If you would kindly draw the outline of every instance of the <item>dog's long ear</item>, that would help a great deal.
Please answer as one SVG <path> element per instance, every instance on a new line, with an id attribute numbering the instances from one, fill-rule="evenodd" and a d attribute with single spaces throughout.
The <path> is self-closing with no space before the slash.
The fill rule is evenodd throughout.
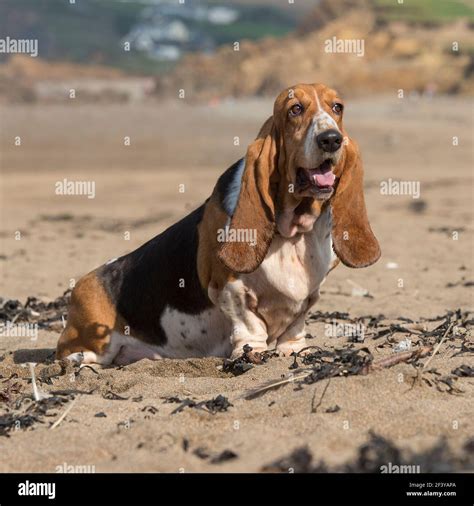
<path id="1" fill-rule="evenodd" d="M 358 148 L 354 141 L 348 138 L 343 161 L 343 169 L 334 196 L 331 200 L 333 224 L 332 237 L 334 250 L 338 257 L 346 266 L 354 268 L 366 267 L 374 263 L 379 259 L 381 252 L 378 242 L 373 233 L 368 220 L 363 190 L 363 168 Z"/>
<path id="2" fill-rule="evenodd" d="M 273 189 L 278 161 L 277 134 L 272 118 L 269 118 L 262 127 L 258 137 L 248 148 L 245 159 L 245 166 L 242 176 L 237 204 L 226 226 L 228 240 L 224 241 L 218 252 L 218 258 L 231 270 L 238 273 L 248 273 L 254 271 L 261 263 L 265 257 L 274 234 L 275 224 L 275 190 Z"/>

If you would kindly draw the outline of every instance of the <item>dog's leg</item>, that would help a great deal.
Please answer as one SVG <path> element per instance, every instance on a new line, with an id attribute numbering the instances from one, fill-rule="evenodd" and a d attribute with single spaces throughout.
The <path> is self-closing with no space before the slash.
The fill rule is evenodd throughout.
<path id="1" fill-rule="evenodd" d="M 120 350 L 120 343 L 111 341 L 111 335 L 117 320 L 117 314 L 115 309 L 93 271 L 79 280 L 71 295 L 71 299 L 68 309 L 67 324 L 58 341 L 56 355 L 57 359 L 67 359 L 82 364 L 90 364 L 95 363 L 103 365 L 109 365 Z"/>
<path id="2" fill-rule="evenodd" d="M 293 352 L 298 353 L 304 348 L 308 346 L 305 338 L 306 336 L 305 322 L 307 314 L 319 299 L 320 295 L 319 288 L 307 299 L 307 303 L 306 307 L 284 333 L 279 336 L 277 340 L 276 350 L 280 355 L 287 356 L 291 355 Z"/>
<path id="3" fill-rule="evenodd" d="M 280 335 L 277 341 L 276 349 L 279 354 L 285 356 L 290 356 L 293 352 L 297 353 L 307 346 L 305 335 L 306 337 L 305 323 L 306 311 L 301 314 L 297 318 L 282 335 Z"/>
<path id="4" fill-rule="evenodd" d="M 267 350 L 267 330 L 265 322 L 252 310 L 256 308 L 256 298 L 246 288 L 242 280 L 238 279 L 228 282 L 216 297 L 216 304 L 221 310 L 230 320 L 232 324 L 232 329 L 230 337 L 232 351 L 231 358 L 235 358 L 239 356 L 243 353 L 243 348 L 246 344 L 252 347 L 253 352 L 259 352 Z M 210 294 L 211 300 L 216 294 Z"/>
<path id="5" fill-rule="evenodd" d="M 93 364 L 98 364 L 99 360 L 96 353 L 89 351 L 81 351 L 79 352 L 74 352 L 69 355 L 64 357 L 65 359 L 80 365 L 85 365 L 95 363 Z"/>
<path id="6" fill-rule="evenodd" d="M 113 363 L 115 365 L 127 365 L 143 359 L 158 360 L 163 357 L 157 352 L 157 346 L 142 342 L 138 339 L 120 334 L 116 332 L 113 332 L 111 338 L 111 343 L 118 343 L 118 352 L 114 352 Z"/>

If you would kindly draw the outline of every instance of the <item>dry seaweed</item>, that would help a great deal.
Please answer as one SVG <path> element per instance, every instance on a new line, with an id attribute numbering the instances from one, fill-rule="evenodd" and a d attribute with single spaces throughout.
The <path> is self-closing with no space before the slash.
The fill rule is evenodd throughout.
<path id="1" fill-rule="evenodd" d="M 75 397 L 69 394 L 67 395 L 52 395 L 42 398 L 38 401 L 32 400 L 23 408 L 22 402 L 17 403 L 18 405 L 15 410 L 9 410 L 4 414 L 0 416 L 0 436 L 5 436 L 9 437 L 9 433 L 13 430 L 27 429 L 33 426 L 37 423 L 44 423 L 44 417 L 54 417 L 58 414 L 56 410 L 60 408 Z M 26 401 L 26 398 L 21 399 Z"/>
<path id="2" fill-rule="evenodd" d="M 226 449 L 222 451 L 222 452 L 215 456 L 211 458 L 210 463 L 213 464 L 217 464 L 238 458 L 238 456 L 235 452 L 231 450 Z"/>
<path id="3" fill-rule="evenodd" d="M 170 396 L 168 397 L 160 397 L 165 400 L 162 402 L 167 403 L 178 403 L 182 402 L 179 397 L 174 396 Z"/>
<path id="4" fill-rule="evenodd" d="M 383 314 L 375 315 L 368 315 L 352 318 L 348 313 L 334 312 L 316 312 L 312 313 L 308 316 L 307 321 L 316 321 L 331 324 L 337 323 L 338 321 L 349 322 L 353 325 L 363 325 L 365 337 L 369 337 L 375 339 L 388 336 L 389 337 L 396 333 L 402 333 L 406 335 L 417 335 L 421 340 L 421 344 L 435 344 L 451 324 L 453 325 L 453 333 L 450 337 L 460 337 L 467 332 L 474 322 L 472 315 L 469 311 L 464 311 L 457 309 L 435 317 L 421 319 L 418 323 L 409 318 L 401 316 L 397 317 L 395 321 L 387 322 Z M 441 322 L 434 329 L 428 330 L 426 322 Z"/>
<path id="5" fill-rule="evenodd" d="M 108 391 L 104 393 L 102 397 L 109 400 L 121 400 L 119 401 L 127 400 L 130 398 L 128 397 L 124 397 L 117 394 L 110 390 L 108 390 Z"/>
<path id="6" fill-rule="evenodd" d="M 189 407 L 190 408 L 196 408 L 198 404 L 194 400 L 187 398 L 183 399 L 177 399 L 177 401 L 169 401 L 172 402 L 178 402 L 181 404 L 170 413 L 173 415 L 182 412 L 185 408 Z"/>
<path id="7" fill-rule="evenodd" d="M 389 440 L 370 430 L 368 441 L 360 446 L 358 450 L 358 454 L 355 460 L 344 465 L 343 472 L 363 472 L 367 473 L 380 472 L 382 466 L 389 462 L 393 465 L 398 465 L 402 462 L 400 450 Z"/>
<path id="8" fill-rule="evenodd" d="M 181 399 L 177 397 L 170 397 L 166 398 L 165 403 L 178 403 L 180 404 L 177 408 L 173 410 L 171 414 L 175 414 L 180 412 L 187 408 L 191 408 L 200 409 L 212 414 L 216 414 L 218 412 L 222 412 L 226 411 L 233 406 L 226 397 L 222 395 L 218 395 L 217 397 L 211 399 L 198 402 L 189 398 Z"/>
<path id="9" fill-rule="evenodd" d="M 298 369 L 297 374 L 292 374 L 288 376 L 277 380 L 273 380 L 247 392 L 242 396 L 247 400 L 252 400 L 271 390 L 277 389 L 290 383 L 295 383 L 299 389 L 304 384 L 312 384 L 323 379 L 329 379 L 336 376 L 343 376 L 359 374 L 366 374 L 373 359 L 372 355 L 367 348 L 353 349 L 351 344 L 349 347 L 332 350 L 324 350 L 316 346 L 312 346 L 305 348 L 298 353 L 294 355 L 294 361 L 289 369 Z M 303 364 L 312 367 L 300 368 L 298 363 L 298 359 L 303 352 L 307 353 L 301 359 Z M 308 349 L 316 349 L 316 352 L 308 353 Z"/>
<path id="10" fill-rule="evenodd" d="M 145 415 L 145 419 L 152 418 L 148 415 L 156 415 L 154 414 L 158 413 L 158 408 L 152 405 L 146 405 L 140 410 L 143 412 L 148 413 Z"/>
<path id="11" fill-rule="evenodd" d="M 296 473 L 342 472 L 363 473 L 380 473 L 389 464 L 393 466 L 411 466 L 400 472 L 444 473 L 449 472 L 460 472 L 470 470 L 474 465 L 474 439 L 467 440 L 460 451 L 455 454 L 449 446 L 445 438 L 440 438 L 436 444 L 432 447 L 420 452 L 415 452 L 402 449 L 388 439 L 371 431 L 368 436 L 368 440 L 359 447 L 355 458 L 340 465 L 330 466 L 321 460 L 317 465 L 311 465 L 313 458 L 311 451 L 306 447 L 301 447 L 296 449 L 288 455 L 262 467 L 261 471 L 272 472 L 287 472 L 291 470 Z"/>
<path id="12" fill-rule="evenodd" d="M 39 329 L 49 329 L 58 325 L 67 314 L 67 308 L 70 300 L 71 290 L 67 290 L 61 296 L 50 302 L 45 302 L 35 297 L 28 297 L 24 305 L 18 300 L 0 298 L 0 323 L 12 322 L 37 324 Z"/>
<path id="13" fill-rule="evenodd" d="M 199 447 L 195 449 L 194 448 L 193 453 L 194 455 L 203 460 L 205 460 L 209 458 L 210 457 L 210 453 L 209 452 L 206 448 L 202 447 Z"/>
<path id="14" fill-rule="evenodd" d="M 468 281 L 464 279 L 466 278 L 462 278 L 460 281 L 456 282 L 449 282 L 444 286 L 447 288 L 452 288 L 457 286 L 468 287 L 474 286 L 474 281 Z"/>
<path id="15" fill-rule="evenodd" d="M 297 389 L 301 389 L 303 384 L 311 384 L 326 378 L 362 374 L 368 374 L 369 372 L 387 368 L 402 362 L 412 363 L 431 351 L 431 347 L 422 347 L 412 351 L 403 353 L 397 353 L 379 361 L 373 363 L 373 356 L 367 348 L 354 349 L 351 344 L 349 347 L 337 349 L 333 351 L 322 349 L 316 346 L 307 347 L 294 355 L 294 362 L 289 369 L 298 369 L 296 375 L 290 375 L 277 380 L 273 380 L 245 393 L 242 397 L 248 400 L 254 399 L 271 390 L 277 389 L 292 382 L 296 383 Z M 306 352 L 302 360 L 304 365 L 310 365 L 313 367 L 300 368 L 297 360 L 301 352 Z M 317 352 L 307 353 L 307 349 L 317 348 Z M 314 410 L 314 397 L 311 410 Z"/>
<path id="16" fill-rule="evenodd" d="M 238 454 L 231 450 L 227 449 L 215 454 L 211 457 L 212 453 L 208 449 L 204 447 L 199 447 L 193 450 L 193 454 L 197 457 L 203 460 L 210 459 L 210 464 L 217 464 L 221 463 L 238 458 Z"/>
<path id="17" fill-rule="evenodd" d="M 429 370 L 425 371 L 421 378 L 424 383 L 431 387 L 436 387 L 437 390 L 441 392 L 446 392 L 450 394 L 455 394 L 459 395 L 465 392 L 456 385 L 458 377 L 453 375 L 442 375 L 434 369 Z"/>
<path id="18" fill-rule="evenodd" d="M 284 457 L 262 467 L 261 471 L 266 472 L 276 472 L 287 473 L 291 472 L 296 473 L 309 473 L 314 471 L 311 465 L 313 459 L 313 455 L 307 447 L 301 447 L 292 451 L 288 456 Z"/>
<path id="19" fill-rule="evenodd" d="M 184 452 L 187 452 L 189 448 L 189 440 L 187 438 L 183 438 L 182 443 L 182 448 Z"/>
<path id="20" fill-rule="evenodd" d="M 225 359 L 223 363 L 223 372 L 228 372 L 236 376 L 240 375 L 251 369 L 255 365 L 260 365 L 266 362 L 271 357 L 276 355 L 276 353 L 268 351 L 264 352 L 254 352 L 249 344 L 244 345 L 242 355 L 233 360 Z"/>
<path id="21" fill-rule="evenodd" d="M 46 397 L 32 403 L 27 409 L 27 411 L 33 411 L 36 415 L 51 416 L 55 416 L 57 413 L 51 414 L 49 412 L 50 410 L 60 408 L 70 400 L 74 398 L 73 396 L 58 396 L 53 395 L 53 396 Z"/>
<path id="22" fill-rule="evenodd" d="M 336 376 L 343 376 L 354 375 L 364 373 L 373 360 L 373 356 L 367 348 L 354 349 L 350 348 L 341 348 L 333 351 L 321 350 L 305 355 L 302 360 L 302 364 L 314 366 L 312 372 L 302 380 L 306 384 L 311 384 L 326 378 L 330 378 Z"/>
<path id="23" fill-rule="evenodd" d="M 307 318 L 307 321 L 317 321 L 322 322 L 331 323 L 335 320 L 344 320 L 346 321 L 351 320 L 349 313 L 337 312 L 327 312 L 315 311 L 317 312 L 310 313 Z"/>
<path id="24" fill-rule="evenodd" d="M 227 411 L 229 407 L 233 406 L 228 400 L 225 396 L 219 395 L 218 396 L 210 400 L 204 402 L 204 405 L 207 410 L 212 413 Z"/>
<path id="25" fill-rule="evenodd" d="M 9 434 L 12 430 L 26 429 L 26 428 L 30 427 L 36 423 L 44 423 L 37 416 L 30 414 L 25 414 L 7 413 L 0 416 L 0 436 L 10 437 Z"/>
<path id="26" fill-rule="evenodd" d="M 4 381 L 6 384 L 4 388 L 0 392 L 0 400 L 8 404 L 12 402 L 14 396 L 20 393 L 21 389 L 21 385 L 18 381 L 11 382 L 10 378 Z"/>
<path id="27" fill-rule="evenodd" d="M 462 364 L 462 365 L 452 370 L 451 373 L 452 374 L 456 376 L 463 377 L 474 377 L 474 367 L 472 367 L 466 364 Z"/>

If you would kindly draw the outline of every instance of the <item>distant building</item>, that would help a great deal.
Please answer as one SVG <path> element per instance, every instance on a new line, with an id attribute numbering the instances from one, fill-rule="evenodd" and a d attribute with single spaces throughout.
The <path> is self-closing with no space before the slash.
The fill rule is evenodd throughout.
<path id="1" fill-rule="evenodd" d="M 132 48 L 146 53 L 151 57 L 161 61 L 174 61 L 179 59 L 185 51 L 212 51 L 215 47 L 215 43 L 211 36 L 201 26 L 206 23 L 220 25 L 225 25 L 235 22 L 239 16 L 238 11 L 232 8 L 223 6 L 208 7 L 192 5 L 191 2 L 182 4 L 170 3 L 166 1 L 161 1 L 152 6 L 148 6 L 142 11 L 139 21 L 134 25 L 129 33 L 124 37 L 123 41 L 129 42 Z"/>

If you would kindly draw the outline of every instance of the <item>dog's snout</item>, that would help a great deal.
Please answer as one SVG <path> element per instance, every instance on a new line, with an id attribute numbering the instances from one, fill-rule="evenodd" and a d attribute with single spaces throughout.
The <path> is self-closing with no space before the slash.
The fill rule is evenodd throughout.
<path id="1" fill-rule="evenodd" d="M 340 132 L 334 129 L 330 129 L 321 133 L 316 137 L 316 141 L 318 145 L 323 151 L 328 152 L 334 152 L 338 150 L 341 146 L 343 138 Z"/>

